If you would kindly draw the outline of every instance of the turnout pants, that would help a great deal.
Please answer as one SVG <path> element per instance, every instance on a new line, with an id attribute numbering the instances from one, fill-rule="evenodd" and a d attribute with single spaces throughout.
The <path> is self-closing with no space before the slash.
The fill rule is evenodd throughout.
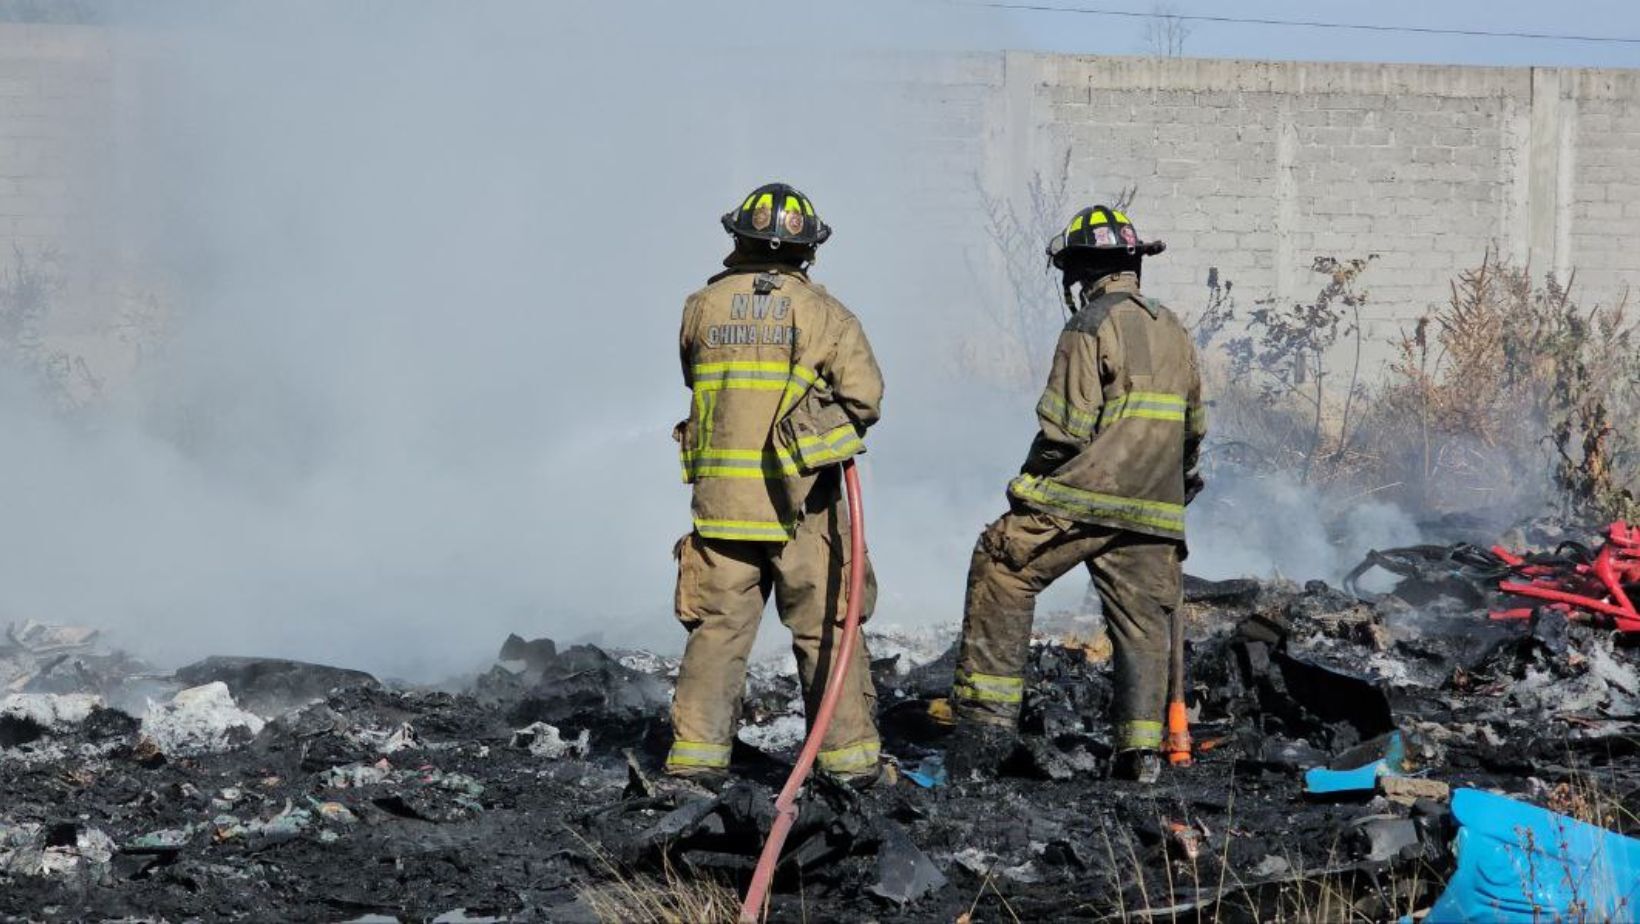
<path id="1" fill-rule="evenodd" d="M 1078 565 L 1086 563 L 1101 599 L 1114 651 L 1114 723 L 1117 749 L 1161 747 L 1169 667 L 1169 621 L 1181 603 L 1182 573 L 1178 542 L 1133 532 L 1085 525 L 1027 509 L 1006 514 L 987 528 L 976 545 L 969 572 L 965 618 L 953 692 L 954 707 L 958 720 L 1012 726 L 1018 721 L 1036 597 L 1048 585 Z"/>
<path id="2" fill-rule="evenodd" d="M 807 713 L 812 723 L 842 635 L 850 549 L 846 516 L 837 505 L 805 517 L 791 541 L 781 543 L 704 539 L 693 532 L 679 541 L 676 613 L 690 632 L 671 710 L 675 738 L 666 762 L 667 772 L 683 774 L 727 769 L 743 703 L 747 659 L 769 596 L 773 593 L 781 620 L 790 631 Z M 875 696 L 863 637 L 844 676 L 842 693 L 817 759 L 820 768 L 843 776 L 877 772 L 880 742 L 875 723 Z M 874 607 L 877 586 L 868 562 L 861 623 Z"/>

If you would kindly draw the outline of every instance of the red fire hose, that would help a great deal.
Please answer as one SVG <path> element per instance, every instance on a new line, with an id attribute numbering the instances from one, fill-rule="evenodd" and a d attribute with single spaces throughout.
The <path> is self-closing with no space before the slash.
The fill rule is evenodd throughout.
<path id="1" fill-rule="evenodd" d="M 858 627 L 864 589 L 865 564 L 864 520 L 858 474 L 852 459 L 842 462 L 850 523 L 851 559 L 847 588 L 847 602 L 842 634 L 818 709 L 813 717 L 809 733 L 790 776 L 775 801 L 776 815 L 741 908 L 740 921 L 753 924 L 759 920 L 785 840 L 798 816 L 797 796 L 813 765 L 836 708 L 858 639 Z"/>

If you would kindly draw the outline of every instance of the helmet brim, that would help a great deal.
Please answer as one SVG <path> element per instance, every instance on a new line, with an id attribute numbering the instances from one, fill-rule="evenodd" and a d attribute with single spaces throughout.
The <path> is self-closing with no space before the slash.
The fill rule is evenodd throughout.
<path id="1" fill-rule="evenodd" d="M 1126 254 L 1144 257 L 1157 255 L 1167 250 L 1165 242 L 1158 240 L 1142 241 L 1132 246 L 1122 245 L 1099 246 L 1079 244 L 1069 244 L 1065 233 L 1061 233 L 1050 240 L 1046 250 L 1046 254 L 1054 266 L 1062 269 L 1065 259 L 1072 254 L 1106 254 L 1115 255 Z"/>
<path id="2" fill-rule="evenodd" d="M 811 239 L 783 236 L 776 232 L 774 223 L 767 232 L 747 231 L 736 226 L 737 212 L 731 211 L 722 216 L 721 223 L 726 232 L 736 237 L 766 241 L 773 243 L 807 246 L 818 246 L 826 242 L 832 234 L 831 226 L 815 218 L 816 229 Z"/>

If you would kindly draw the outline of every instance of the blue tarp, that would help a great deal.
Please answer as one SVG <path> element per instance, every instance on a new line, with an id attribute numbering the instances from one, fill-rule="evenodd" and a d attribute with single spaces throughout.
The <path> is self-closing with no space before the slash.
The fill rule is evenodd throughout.
<path id="1" fill-rule="evenodd" d="M 1484 791 L 1463 788 L 1453 795 L 1452 812 L 1460 827 L 1455 846 L 1458 868 L 1426 920 L 1440 924 L 1471 922 L 1538 924 L 1547 921 L 1640 921 L 1640 841 L 1577 820 Z"/>
<path id="2" fill-rule="evenodd" d="M 1313 768 L 1305 772 L 1305 791 L 1312 794 L 1327 794 L 1375 790 L 1377 777 L 1389 775 L 1400 776 L 1405 769 L 1405 746 L 1400 732 L 1396 732 L 1387 737 L 1384 757 L 1357 768 L 1341 770 L 1322 768 Z"/>

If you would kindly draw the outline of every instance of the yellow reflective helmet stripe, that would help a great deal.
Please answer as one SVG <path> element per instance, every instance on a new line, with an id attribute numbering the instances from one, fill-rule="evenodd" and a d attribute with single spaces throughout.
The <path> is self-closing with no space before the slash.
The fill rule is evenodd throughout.
<path id="1" fill-rule="evenodd" d="M 756 195 L 755 192 L 747 196 L 741 208 L 741 211 L 748 211 L 752 209 L 753 205 L 753 201 Z"/>
<path id="2" fill-rule="evenodd" d="M 781 209 L 786 212 L 797 212 L 801 215 L 802 208 L 798 198 L 794 196 L 787 196 Z"/>
<path id="3" fill-rule="evenodd" d="M 773 197 L 771 193 L 764 193 L 757 197 L 755 207 L 766 207 L 773 208 Z"/>
<path id="4" fill-rule="evenodd" d="M 800 200 L 804 213 L 809 216 L 813 216 L 814 212 L 812 204 L 805 198 Z"/>
<path id="5" fill-rule="evenodd" d="M 1131 224 L 1124 212 L 1116 211 L 1112 213 L 1115 223 L 1124 225 L 1127 224 Z"/>

